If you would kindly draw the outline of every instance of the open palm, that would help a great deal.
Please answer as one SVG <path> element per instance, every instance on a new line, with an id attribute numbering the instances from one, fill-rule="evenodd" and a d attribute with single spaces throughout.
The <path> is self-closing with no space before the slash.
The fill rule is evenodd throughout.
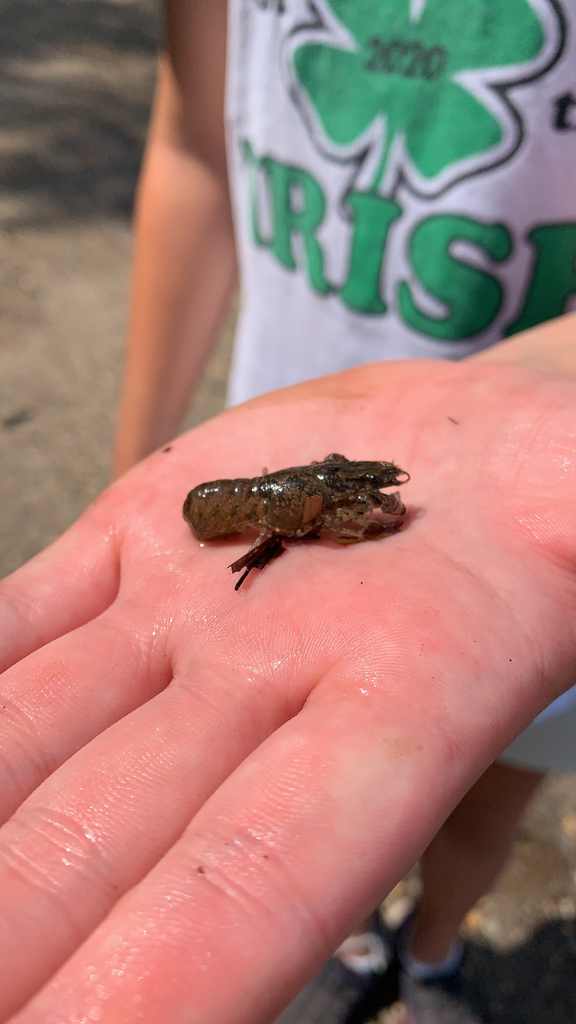
<path id="1" fill-rule="evenodd" d="M 2 760 L 0 855 L 0 1019 L 16 1013 L 19 1024 L 115 1024 L 143 1019 L 153 1024 L 254 1024 L 271 1020 L 357 921 L 370 911 L 413 861 L 475 778 L 543 707 L 573 682 L 576 653 L 576 386 L 555 377 L 502 367 L 419 362 L 369 366 L 270 395 L 220 416 L 156 453 L 111 488 L 61 540 L 7 580 L 0 590 L 2 675 L 0 729 Z M 200 546 L 180 516 L 186 491 L 202 481 L 304 464 L 337 450 L 351 459 L 393 460 L 412 474 L 401 494 L 410 511 L 401 533 L 344 549 L 326 540 L 296 544 L 261 573 L 254 571 L 238 593 L 227 566 L 247 548 L 246 538 Z"/>

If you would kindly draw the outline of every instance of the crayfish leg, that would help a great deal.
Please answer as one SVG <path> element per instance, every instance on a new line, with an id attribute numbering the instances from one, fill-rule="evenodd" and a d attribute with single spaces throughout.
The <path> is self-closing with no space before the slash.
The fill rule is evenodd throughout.
<path id="1" fill-rule="evenodd" d="M 230 567 L 233 573 L 241 571 L 244 567 L 245 571 L 235 586 L 235 590 L 239 589 L 251 570 L 255 568 L 262 569 L 271 561 L 278 557 L 285 550 L 281 538 L 276 535 L 271 535 L 252 547 L 239 559 L 232 563 Z"/>
<path id="2" fill-rule="evenodd" d="M 379 539 L 384 536 L 398 532 L 402 525 L 402 521 L 399 519 L 393 522 L 384 522 L 374 519 L 368 519 L 367 524 L 356 528 L 340 528 L 333 540 L 337 543 L 343 545 Z"/>
<path id="3" fill-rule="evenodd" d="M 342 462 L 347 463 L 350 461 L 346 457 L 338 453 L 331 453 L 325 457 L 323 461 L 324 463 L 329 462 Z"/>

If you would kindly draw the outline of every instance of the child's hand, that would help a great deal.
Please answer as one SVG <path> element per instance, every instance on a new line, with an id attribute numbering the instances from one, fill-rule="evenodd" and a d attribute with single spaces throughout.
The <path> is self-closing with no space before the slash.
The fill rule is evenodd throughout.
<path id="1" fill-rule="evenodd" d="M 0 594 L 3 663 L 0 723 L 3 761 L 0 810 L 7 823 L 0 832 L 0 1016 L 4 1019 L 32 999 L 16 1018 L 19 1024 L 133 1024 L 255 1024 L 271 1020 L 350 930 L 411 865 L 475 777 L 542 708 L 572 683 L 576 658 L 576 385 L 512 368 L 421 362 L 364 367 L 259 399 L 217 418 L 150 457 L 110 489 L 60 541 L 4 582 Z M 405 528 L 395 536 L 342 548 L 329 542 L 297 543 L 262 572 L 254 571 L 237 594 L 227 566 L 247 548 L 246 538 L 198 546 L 180 513 L 188 489 L 203 481 L 308 463 L 335 450 L 352 459 L 392 460 L 412 474 L 401 495 L 410 510 Z"/>

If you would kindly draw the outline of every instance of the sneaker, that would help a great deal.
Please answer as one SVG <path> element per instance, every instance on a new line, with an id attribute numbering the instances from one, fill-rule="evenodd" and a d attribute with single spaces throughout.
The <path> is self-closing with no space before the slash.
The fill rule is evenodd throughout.
<path id="1" fill-rule="evenodd" d="M 365 935 L 349 937 L 339 949 L 339 955 L 331 958 L 277 1020 L 275 1024 L 364 1024 L 381 1009 L 393 1004 L 398 999 L 398 962 L 392 952 L 390 942 L 378 914 L 374 920 L 373 930 Z M 368 953 L 364 952 L 368 945 Z"/>

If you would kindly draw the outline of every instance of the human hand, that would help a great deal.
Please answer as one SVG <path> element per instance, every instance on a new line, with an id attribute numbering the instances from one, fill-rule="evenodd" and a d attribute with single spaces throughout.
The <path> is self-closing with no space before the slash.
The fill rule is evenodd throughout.
<path id="1" fill-rule="evenodd" d="M 511 367 L 418 362 L 369 366 L 270 395 L 218 417 L 150 457 L 112 487 L 63 538 L 3 583 L 0 595 L 3 666 L 0 735 L 3 753 L 2 820 L 15 815 L 0 831 L 0 1018 L 16 1014 L 17 1024 L 117 1024 L 143 1019 L 152 1024 L 255 1024 L 270 1021 L 344 937 L 408 869 L 475 778 L 542 708 L 572 683 L 576 654 L 576 385 Z M 251 576 L 237 594 L 227 566 L 247 548 L 246 538 L 198 546 L 181 516 L 186 491 L 202 481 L 307 463 L 334 450 L 348 457 L 393 460 L 412 474 L 401 494 L 410 511 L 403 531 L 378 541 L 341 548 L 327 541 L 294 543 L 278 561 Z"/>
<path id="2" fill-rule="evenodd" d="M 572 312 L 542 323 L 533 328 L 521 332 L 480 351 L 469 357 L 470 361 L 510 363 L 540 370 L 547 370 L 572 378 L 576 377 L 576 313 Z"/>

